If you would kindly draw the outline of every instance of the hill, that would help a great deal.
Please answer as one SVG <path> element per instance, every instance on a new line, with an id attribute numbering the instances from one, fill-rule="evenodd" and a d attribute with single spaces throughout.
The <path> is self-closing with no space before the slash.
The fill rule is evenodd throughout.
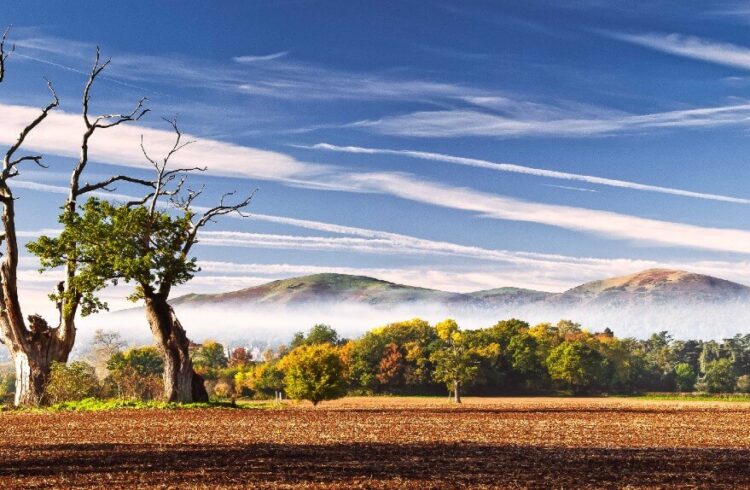
<path id="1" fill-rule="evenodd" d="M 740 284 L 710 276 L 678 270 L 664 269 L 650 269 L 638 273 L 585 283 L 569 290 L 553 298 L 553 303 L 576 305 L 622 306 L 627 305 L 658 305 L 678 302 L 688 304 L 718 303 L 750 299 L 750 288 Z"/>
<path id="2" fill-rule="evenodd" d="M 750 300 L 750 287 L 710 276 L 672 269 L 651 269 L 634 274 L 589 282 L 560 293 L 552 293 L 512 287 L 505 287 L 468 293 L 456 293 L 399 284 L 369 277 L 330 273 L 318 274 L 274 281 L 258 286 L 221 294 L 191 294 L 175 299 L 172 304 L 207 305 L 300 305 L 314 303 L 366 304 L 385 307 L 405 304 L 430 303 L 453 306 L 491 309 L 512 306 L 612 307 L 669 304 L 700 304 Z"/>
<path id="3" fill-rule="evenodd" d="M 258 286 L 221 294 L 187 295 L 174 300 L 172 304 L 216 304 L 227 303 L 236 305 L 253 304 L 271 304 L 288 305 L 323 302 L 328 303 L 358 303 L 374 305 L 389 305 L 418 302 L 453 303 L 463 303 L 469 299 L 465 295 L 424 288 L 402 285 L 369 277 L 329 273 L 306 276 L 274 281 Z"/>

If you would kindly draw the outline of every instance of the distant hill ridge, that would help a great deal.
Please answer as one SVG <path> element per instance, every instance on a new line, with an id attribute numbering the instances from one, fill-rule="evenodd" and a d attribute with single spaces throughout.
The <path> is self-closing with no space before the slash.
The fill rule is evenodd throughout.
<path id="1" fill-rule="evenodd" d="M 456 306 L 491 308 L 504 306 L 549 305 L 614 307 L 645 304 L 666 304 L 680 302 L 694 304 L 750 300 L 750 288 L 740 284 L 706 275 L 671 269 L 650 269 L 633 274 L 589 282 L 560 293 L 553 293 L 513 287 L 504 287 L 468 293 L 456 293 L 399 284 L 365 276 L 325 273 L 273 281 L 262 285 L 221 294 L 192 294 L 176 298 L 172 304 L 207 305 L 303 305 L 317 302 L 367 304 L 385 307 L 413 303 L 432 303 Z"/>

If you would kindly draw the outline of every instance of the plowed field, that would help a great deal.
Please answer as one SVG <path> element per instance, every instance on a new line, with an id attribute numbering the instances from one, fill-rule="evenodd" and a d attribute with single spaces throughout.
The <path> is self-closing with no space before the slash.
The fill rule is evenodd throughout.
<path id="1" fill-rule="evenodd" d="M 280 409 L 132 410 L 79 413 L 29 413 L 9 412 L 0 414 L 0 488 L 437 488 L 462 486 L 474 488 L 577 488 L 750 487 L 750 404 L 584 399 L 469 399 L 459 408 L 442 399 L 349 399 L 314 407 L 308 405 L 286 406 Z"/>

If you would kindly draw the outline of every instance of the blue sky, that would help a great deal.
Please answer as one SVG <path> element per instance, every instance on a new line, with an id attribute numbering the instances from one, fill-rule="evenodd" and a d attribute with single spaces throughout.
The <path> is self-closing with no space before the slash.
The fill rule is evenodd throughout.
<path id="1" fill-rule="evenodd" d="M 156 155 L 171 137 L 159 116 L 177 116 L 183 130 L 199 141 L 181 155 L 181 162 L 208 166 L 208 173 L 193 180 L 210 188 L 202 204 L 209 205 L 225 191 L 257 192 L 250 219 L 228 218 L 210 228 L 197 252 L 205 270 L 184 290 L 207 291 L 234 289 L 278 278 L 323 271 L 357 273 L 428 287 L 464 291 L 511 285 L 558 291 L 585 281 L 655 267 L 679 267 L 748 283 L 750 244 L 750 134 L 750 3 L 730 2 L 606 2 L 381 2 L 118 2 L 58 3 L 5 1 L 0 24 L 11 24 L 16 51 L 8 62 L 8 79 L 0 88 L 0 144 L 9 145 L 23 121 L 48 99 L 43 77 L 53 80 L 63 104 L 27 148 L 44 152 L 50 169 L 28 169 L 18 179 L 20 227 L 28 238 L 55 227 L 56 209 L 65 197 L 54 189 L 64 185 L 77 150 L 80 93 L 97 44 L 113 62 L 94 92 L 94 112 L 126 112 L 143 95 L 153 112 L 137 124 L 97 137 L 89 179 L 126 171 L 145 176 L 137 145 L 140 134 Z M 35 276 L 33 259 L 24 259 L 28 291 L 41 296 L 49 280 Z"/>

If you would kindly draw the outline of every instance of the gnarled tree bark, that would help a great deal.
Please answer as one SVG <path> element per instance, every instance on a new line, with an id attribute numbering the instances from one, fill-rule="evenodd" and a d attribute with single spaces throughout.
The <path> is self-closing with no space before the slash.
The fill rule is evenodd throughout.
<path id="1" fill-rule="evenodd" d="M 202 377 L 194 371 L 189 350 L 190 342 L 173 309 L 162 295 L 158 293 L 146 293 L 145 298 L 145 310 L 147 319 L 153 335 L 162 354 L 164 362 L 164 401 L 181 403 L 192 402 L 207 402 L 209 398 Z"/>

